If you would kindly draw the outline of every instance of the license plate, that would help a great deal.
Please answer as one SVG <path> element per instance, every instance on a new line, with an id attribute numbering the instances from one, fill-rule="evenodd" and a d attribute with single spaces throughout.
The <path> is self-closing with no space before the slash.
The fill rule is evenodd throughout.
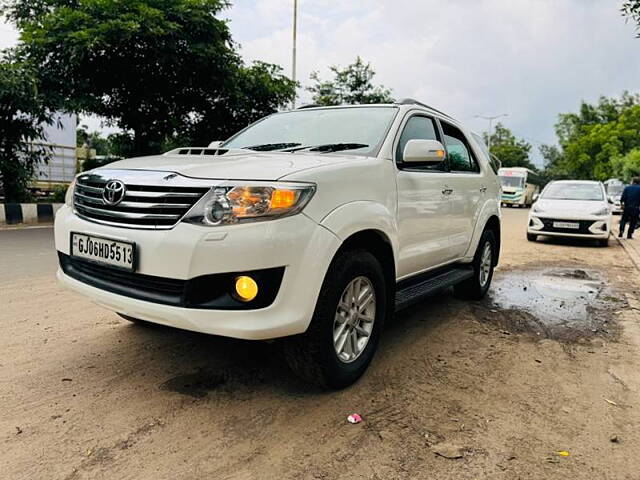
<path id="1" fill-rule="evenodd" d="M 572 229 L 576 229 L 576 230 L 580 228 L 580 224 L 579 223 L 569 222 L 553 222 L 553 227 L 556 228 Z"/>
<path id="2" fill-rule="evenodd" d="M 71 256 L 111 266 L 129 271 L 135 271 L 135 262 L 136 256 L 135 243 L 78 233 L 71 232 Z"/>

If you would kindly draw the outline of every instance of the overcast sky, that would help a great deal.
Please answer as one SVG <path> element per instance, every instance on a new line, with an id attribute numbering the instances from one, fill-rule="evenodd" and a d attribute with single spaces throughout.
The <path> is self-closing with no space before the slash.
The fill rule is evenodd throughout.
<path id="1" fill-rule="evenodd" d="M 640 39 L 635 39 L 633 25 L 626 24 L 619 11 L 622 0 L 362 0 L 355 2 L 336 0 L 299 0 L 298 29 L 298 80 L 308 85 L 310 72 L 317 70 L 326 77 L 328 65 L 348 65 L 359 55 L 377 71 L 376 82 L 391 88 L 396 98 L 412 97 L 444 110 L 478 132 L 487 129 L 487 123 L 474 116 L 509 113 L 504 123 L 533 144 L 537 154 L 538 144 L 555 142 L 553 127 L 558 113 L 577 110 L 581 99 L 592 101 L 602 95 L 615 96 L 625 90 L 640 91 Z M 292 0 L 246 0 L 237 2 L 222 15 L 229 19 L 233 36 L 246 60 L 257 59 L 280 64 L 288 75 L 291 70 Z M 0 24 L 0 47 L 11 45 L 18 38 L 10 26 Z M 301 100 L 309 100 L 309 95 L 301 90 Z"/>

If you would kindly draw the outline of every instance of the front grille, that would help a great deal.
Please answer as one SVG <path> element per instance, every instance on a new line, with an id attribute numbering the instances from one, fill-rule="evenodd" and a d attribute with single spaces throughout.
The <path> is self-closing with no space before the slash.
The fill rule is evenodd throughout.
<path id="1" fill-rule="evenodd" d="M 111 178 L 100 174 L 89 174 L 78 177 L 74 192 L 74 207 L 77 214 L 87 219 L 105 224 L 135 228 L 158 229 L 165 229 L 173 227 L 196 202 L 208 191 L 210 187 L 172 185 L 170 181 L 168 185 L 151 185 L 141 182 L 136 183 L 136 178 L 132 177 L 129 181 L 123 180 L 126 190 L 121 202 L 111 206 L 104 201 L 103 194 L 105 186 Z"/>
<path id="2" fill-rule="evenodd" d="M 595 222 L 588 220 L 574 220 L 554 219 L 540 218 L 544 226 L 543 231 L 563 233 L 586 234 L 594 234 L 589 229 L 593 224 Z M 553 222 L 562 222 L 579 223 L 579 229 L 562 228 L 558 228 L 553 226 Z"/>

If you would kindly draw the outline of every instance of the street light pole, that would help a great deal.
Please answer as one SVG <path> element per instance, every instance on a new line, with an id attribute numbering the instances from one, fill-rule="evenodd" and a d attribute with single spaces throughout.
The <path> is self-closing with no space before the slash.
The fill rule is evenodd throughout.
<path id="1" fill-rule="evenodd" d="M 295 84 L 296 81 L 296 52 L 297 30 L 297 0 L 294 0 L 293 13 L 293 35 L 292 58 L 292 79 Z M 296 93 L 294 90 L 294 96 L 292 102 L 292 108 L 295 108 L 296 102 Z"/>
<path id="2" fill-rule="evenodd" d="M 488 120 L 489 124 L 488 137 L 488 144 L 487 146 L 490 153 L 491 147 L 491 143 L 492 129 L 493 121 L 499 118 L 508 116 L 508 113 L 504 113 L 498 115 L 490 116 L 476 115 L 475 118 L 479 118 L 483 119 Z"/>

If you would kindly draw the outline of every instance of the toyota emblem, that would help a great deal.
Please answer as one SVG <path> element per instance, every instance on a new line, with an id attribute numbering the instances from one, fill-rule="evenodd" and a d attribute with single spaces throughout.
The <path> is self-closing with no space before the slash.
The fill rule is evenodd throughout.
<path id="1" fill-rule="evenodd" d="M 118 180 L 109 180 L 106 184 L 104 188 L 102 193 L 102 197 L 105 203 L 112 206 L 119 204 L 123 199 L 125 195 L 126 191 L 125 185 L 122 181 Z"/>

